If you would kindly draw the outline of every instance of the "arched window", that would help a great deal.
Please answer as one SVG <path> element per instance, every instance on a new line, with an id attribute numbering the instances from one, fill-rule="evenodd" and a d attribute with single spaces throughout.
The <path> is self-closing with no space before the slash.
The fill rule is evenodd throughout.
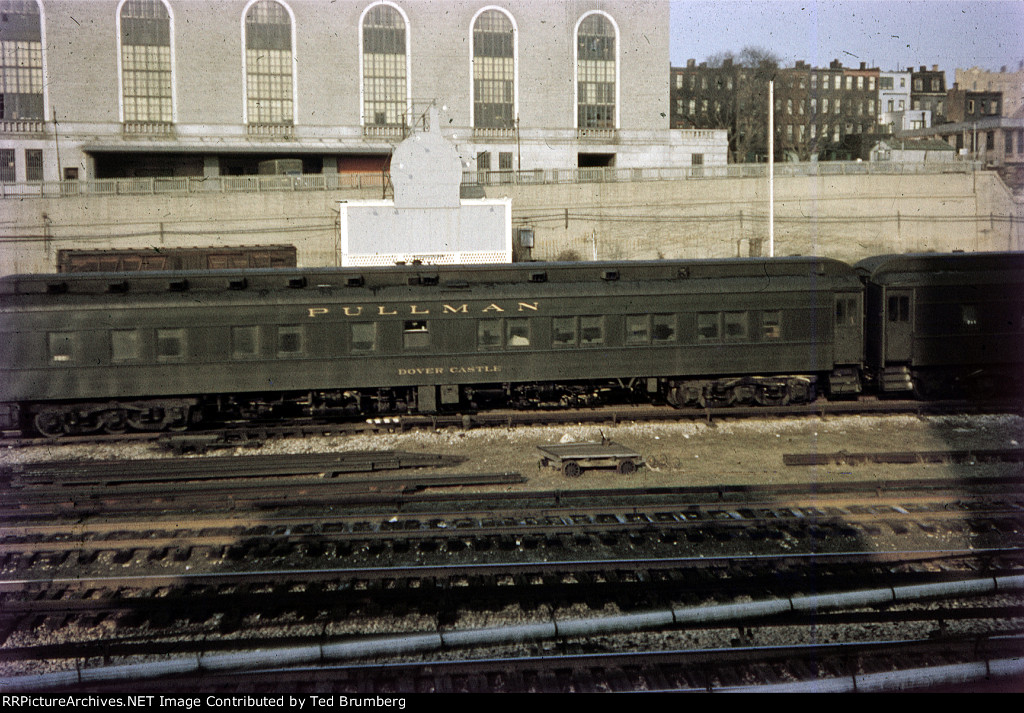
<path id="1" fill-rule="evenodd" d="M 248 124 L 294 124 L 293 66 L 292 51 L 292 30 L 290 14 L 283 5 L 273 0 L 259 0 L 250 7 L 245 17 L 246 115 Z"/>
<path id="2" fill-rule="evenodd" d="M 126 0 L 121 7 L 119 15 L 119 37 L 121 49 L 121 78 L 124 122 L 169 123 L 173 122 L 173 97 L 171 31 L 170 13 L 161 0 Z"/>
<path id="3" fill-rule="evenodd" d="M 405 18 L 395 6 L 382 3 L 370 7 L 364 14 L 361 27 L 363 110 L 363 123 L 367 126 L 402 126 L 406 125 L 407 103 L 407 28 Z"/>
<path id="4" fill-rule="evenodd" d="M 0 24 L 0 120 L 19 120 L 24 119 L 41 120 L 45 119 L 43 92 L 43 59 L 40 8 L 35 0 L 4 0 L 0 5 L 3 20 Z"/>
<path id="5" fill-rule="evenodd" d="M 599 13 L 592 13 L 583 18 L 577 30 L 577 128 L 616 128 L 616 28 L 608 17 Z"/>
<path id="6" fill-rule="evenodd" d="M 492 9 L 483 11 L 476 19 L 473 29 L 473 122 L 475 128 L 513 128 L 515 124 L 515 29 L 509 17 L 500 10 Z"/>

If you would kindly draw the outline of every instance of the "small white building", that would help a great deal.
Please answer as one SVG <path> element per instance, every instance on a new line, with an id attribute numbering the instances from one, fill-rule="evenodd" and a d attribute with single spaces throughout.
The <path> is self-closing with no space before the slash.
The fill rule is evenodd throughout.
<path id="1" fill-rule="evenodd" d="M 512 261 L 511 203 L 508 199 L 461 199 L 460 190 L 464 162 L 455 146 L 441 135 L 437 110 L 430 111 L 429 131 L 415 133 L 398 145 L 391 160 L 391 177 L 395 195 L 394 200 L 349 201 L 340 203 L 341 266 L 382 266 L 400 264 L 439 264 L 508 263 Z"/>
<path id="2" fill-rule="evenodd" d="M 872 148 L 870 154 L 870 162 L 926 163 L 951 162 L 955 161 L 957 156 L 956 149 L 940 139 L 904 139 L 896 138 L 881 141 Z"/>

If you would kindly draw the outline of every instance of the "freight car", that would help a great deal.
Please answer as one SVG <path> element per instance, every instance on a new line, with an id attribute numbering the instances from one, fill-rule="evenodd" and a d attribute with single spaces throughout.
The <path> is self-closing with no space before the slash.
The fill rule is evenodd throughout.
<path id="1" fill-rule="evenodd" d="M 866 285 L 867 327 L 865 338 L 867 370 L 880 393 L 912 392 L 916 398 L 967 397 L 1019 394 L 1024 383 L 1024 253 L 959 253 L 955 254 L 888 255 L 866 259 L 855 265 Z"/>
<path id="2" fill-rule="evenodd" d="M 85 250 L 67 249 L 57 250 L 57 273 L 153 271 L 262 268 L 294 268 L 297 264 L 297 249 L 292 245 L 268 245 L 264 246 L 168 248 L 146 248 L 115 250 Z"/>
<path id="3" fill-rule="evenodd" d="M 821 387 L 833 396 L 860 392 L 864 350 L 864 287 L 855 269 L 838 261 L 817 258 L 772 259 L 377 268 L 330 270 L 274 270 L 14 276 L 0 280 L 0 428 L 54 435 L 106 430 L 186 428 L 202 421 L 289 417 L 324 418 L 482 408 L 497 404 L 528 408 L 591 406 L 618 399 L 663 401 L 675 406 L 741 403 L 782 404 L 811 401 Z"/>

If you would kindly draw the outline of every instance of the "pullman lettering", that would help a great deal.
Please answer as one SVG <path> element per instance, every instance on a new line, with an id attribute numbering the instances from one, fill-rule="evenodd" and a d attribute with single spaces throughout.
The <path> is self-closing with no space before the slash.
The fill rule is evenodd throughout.
<path id="1" fill-rule="evenodd" d="M 366 306 L 362 305 L 334 307 L 308 307 L 308 318 L 315 318 L 340 311 L 345 317 L 395 316 L 400 314 L 414 316 L 424 316 L 432 314 L 431 308 L 415 304 L 410 304 L 404 307 L 389 305 Z M 518 303 L 501 305 L 494 303 L 472 308 L 466 303 L 455 305 L 444 304 L 433 314 L 467 314 L 476 313 L 493 315 L 508 312 L 539 312 L 539 302 L 516 302 Z"/>

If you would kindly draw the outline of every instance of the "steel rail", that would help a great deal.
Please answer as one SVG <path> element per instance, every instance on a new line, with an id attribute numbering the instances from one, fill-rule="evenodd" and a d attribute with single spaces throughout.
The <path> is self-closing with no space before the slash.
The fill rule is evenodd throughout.
<path id="1" fill-rule="evenodd" d="M 451 565 L 423 565 L 341 568 L 280 569 L 234 572 L 187 572 L 172 574 L 148 574 L 121 576 L 92 576 L 25 578 L 0 580 L 0 593 L 41 591 L 55 587 L 69 591 L 96 588 L 118 588 L 153 589 L 172 586 L 204 586 L 291 581 L 328 582 L 343 580 L 362 580 L 367 581 L 438 578 L 444 577 L 554 575 L 577 573 L 607 573 L 711 568 L 771 562 L 776 568 L 799 565 L 832 566 L 851 563 L 887 563 L 932 562 L 939 560 L 971 559 L 1018 558 L 1024 555 L 1024 548 L 991 548 L 981 549 L 890 551 L 878 552 L 868 551 L 829 553 L 822 552 L 766 555 L 702 556 L 662 558 L 567 560 L 536 562 L 467 563 Z"/>
<path id="2" fill-rule="evenodd" d="M 13 692 L 116 681 L 157 679 L 166 676 L 298 665 L 371 657 L 394 656 L 470 646 L 492 645 L 658 629 L 669 627 L 704 625 L 708 622 L 740 621 L 792 611 L 812 612 L 918 601 L 925 599 L 972 596 L 1024 590 L 1024 575 L 993 577 L 940 584 L 893 587 L 699 607 L 676 607 L 612 616 L 569 619 L 553 617 L 551 621 L 505 627 L 413 633 L 398 636 L 348 639 L 296 647 L 201 654 L 142 663 L 88 668 L 35 675 L 0 678 L 0 689 Z"/>

